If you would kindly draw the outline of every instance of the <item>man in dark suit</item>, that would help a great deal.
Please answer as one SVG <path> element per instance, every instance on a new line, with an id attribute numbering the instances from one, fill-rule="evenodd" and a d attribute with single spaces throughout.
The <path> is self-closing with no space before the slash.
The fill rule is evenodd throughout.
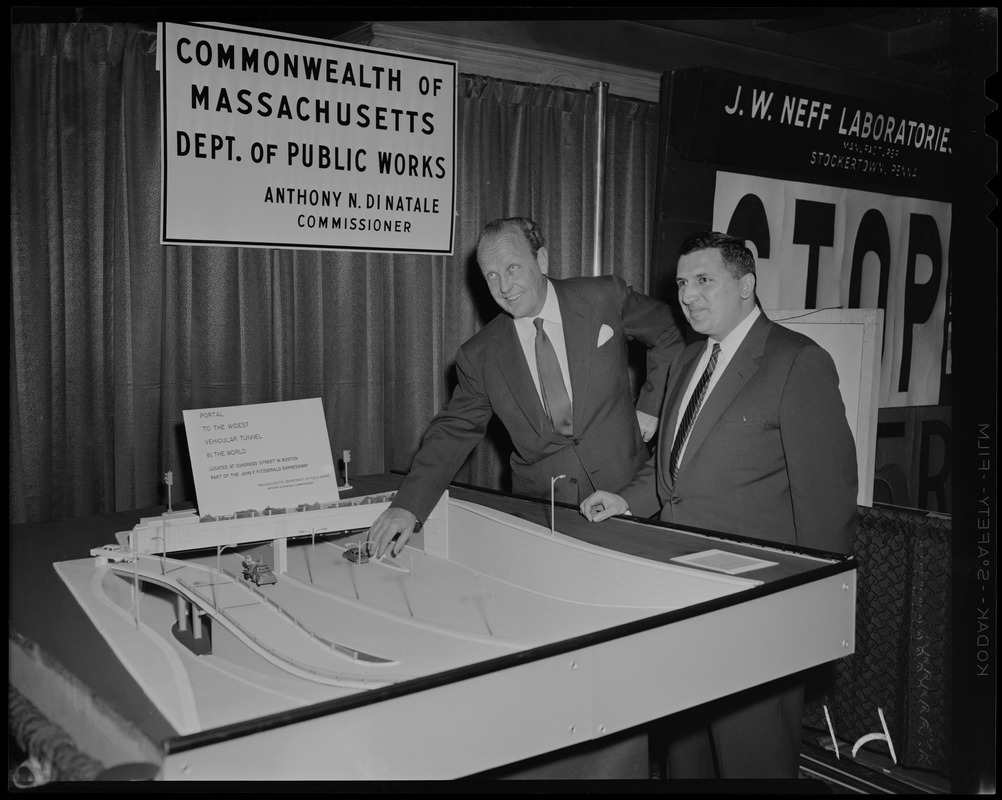
<path id="1" fill-rule="evenodd" d="M 377 557 L 400 552 L 418 522 L 425 520 L 472 449 L 482 440 L 492 415 L 500 417 L 515 447 L 510 460 L 514 493 L 549 498 L 553 476 L 567 475 L 553 487 L 557 500 L 577 504 L 582 496 L 600 488 L 615 490 L 628 483 L 649 455 L 644 443 L 655 432 L 669 366 L 684 344 L 668 305 L 634 291 L 615 275 L 557 280 L 548 278 L 548 254 L 536 222 L 526 218 L 508 218 L 488 223 L 478 239 L 477 260 L 492 295 L 503 311 L 461 347 L 456 358 L 458 384 L 448 405 L 431 421 L 413 463 L 390 508 L 375 521 L 370 534 Z M 546 413 L 535 352 L 536 318 L 544 318 L 543 329 L 553 345 L 570 402 L 570 427 L 559 431 Z M 647 378 L 634 407 L 627 364 L 627 343 L 631 338 L 648 345 Z"/>
<path id="2" fill-rule="evenodd" d="M 506 426 L 514 448 L 510 460 L 514 493 L 549 499 L 553 477 L 566 476 L 552 487 L 557 500 L 577 504 L 582 496 L 600 488 L 615 490 L 627 483 L 649 456 L 645 443 L 656 430 L 669 365 L 684 344 L 669 306 L 632 290 L 620 277 L 608 276 L 556 280 L 548 277 L 548 253 L 538 226 L 531 219 L 518 217 L 493 221 L 484 228 L 477 243 L 477 260 L 492 296 L 503 311 L 460 347 L 456 360 L 458 384 L 447 406 L 432 420 L 407 475 L 390 506 L 373 524 L 369 535 L 376 557 L 400 553 L 418 523 L 424 522 L 472 449 L 482 440 L 493 414 Z M 576 758 L 551 760 L 512 777 L 648 777 L 647 736 L 629 732 L 583 749 Z M 646 381 L 634 406 L 628 370 L 627 344 L 632 338 L 648 346 Z M 537 362 L 537 340 L 548 339 L 558 370 Z"/>
<path id="3" fill-rule="evenodd" d="M 628 513 L 646 517 L 660 511 L 661 521 L 840 554 L 850 553 L 857 522 L 857 467 L 855 447 L 838 386 L 838 376 L 831 356 L 811 339 L 769 321 L 757 306 L 754 257 L 742 241 L 714 231 L 691 236 L 681 247 L 676 276 L 680 303 L 693 331 L 707 337 L 688 346 L 672 366 L 661 416 L 664 423 L 658 449 L 629 484 L 616 494 L 599 490 L 581 503 L 582 514 L 593 522 Z M 669 772 L 671 777 L 797 777 L 804 677 L 795 675 L 666 720 L 669 731 Z"/>

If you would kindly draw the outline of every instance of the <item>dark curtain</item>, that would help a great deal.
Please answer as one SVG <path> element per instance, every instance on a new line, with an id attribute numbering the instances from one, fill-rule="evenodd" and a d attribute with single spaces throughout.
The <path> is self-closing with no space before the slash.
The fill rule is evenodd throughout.
<path id="1" fill-rule="evenodd" d="M 173 501 L 196 501 L 182 422 L 183 409 L 322 397 L 334 458 L 351 449 L 351 475 L 407 470 L 429 420 L 450 397 L 456 348 L 498 311 L 480 279 L 473 251 L 480 227 L 495 216 L 534 215 L 546 233 L 554 277 L 591 274 L 596 100 L 590 92 L 461 74 L 458 89 L 457 230 L 452 257 L 244 248 L 182 247 L 160 245 L 160 96 L 155 34 L 133 25 L 96 23 L 11 25 L 11 273 L 9 522 L 34 522 L 166 503 L 162 474 L 174 471 Z M 658 112 L 657 105 L 611 96 L 607 105 L 604 272 L 619 274 L 641 291 L 648 286 Z M 505 489 L 507 437 L 495 428 L 460 471 L 458 481 Z"/>

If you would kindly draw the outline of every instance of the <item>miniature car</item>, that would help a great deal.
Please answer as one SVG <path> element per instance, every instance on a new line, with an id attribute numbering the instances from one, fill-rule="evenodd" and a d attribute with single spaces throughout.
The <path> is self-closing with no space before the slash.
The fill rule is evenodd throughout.
<path id="1" fill-rule="evenodd" d="M 106 545 L 90 549 L 90 555 L 95 557 L 95 566 L 103 566 L 111 562 L 133 561 L 135 557 L 135 553 L 131 550 L 121 545 Z"/>
<path id="2" fill-rule="evenodd" d="M 367 545 L 352 544 L 342 554 L 343 558 L 355 564 L 363 564 L 368 563 L 369 559 Z"/>
<path id="3" fill-rule="evenodd" d="M 243 578 L 253 581 L 257 585 L 265 585 L 277 583 L 277 579 L 272 570 L 269 566 L 263 563 L 254 561 L 251 557 L 245 557 L 243 564 Z"/>

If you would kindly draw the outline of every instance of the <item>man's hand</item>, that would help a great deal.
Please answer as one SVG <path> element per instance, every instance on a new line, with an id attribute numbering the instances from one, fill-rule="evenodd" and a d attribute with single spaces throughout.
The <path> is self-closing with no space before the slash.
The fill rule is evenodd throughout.
<path id="1" fill-rule="evenodd" d="M 625 499 L 618 495 L 605 491 L 600 490 L 593 493 L 580 504 L 580 511 L 585 518 L 592 522 L 599 522 L 615 516 L 629 513 L 629 507 Z"/>
<path id="2" fill-rule="evenodd" d="M 388 550 L 393 557 L 400 553 L 412 534 L 417 523 L 417 518 L 411 512 L 401 508 L 390 507 L 380 514 L 371 527 L 368 538 L 371 546 L 375 548 L 375 557 L 381 559 Z M 392 544 L 396 538 L 396 545 Z"/>
<path id="3" fill-rule="evenodd" d="M 638 410 L 637 409 L 636 413 L 639 426 L 644 442 L 649 442 L 657 430 L 659 418 Z"/>

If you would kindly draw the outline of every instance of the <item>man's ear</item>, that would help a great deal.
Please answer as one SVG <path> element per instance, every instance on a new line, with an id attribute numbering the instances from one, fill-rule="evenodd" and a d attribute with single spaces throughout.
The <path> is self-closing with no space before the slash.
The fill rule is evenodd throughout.
<path id="1" fill-rule="evenodd" d="M 547 274 L 548 266 L 548 254 L 545 246 L 541 246 L 536 253 L 536 259 L 542 274 Z"/>
<path id="2" fill-rule="evenodd" d="M 755 296 L 756 276 L 752 273 L 747 273 L 740 278 L 741 286 L 741 295 L 742 299 L 747 299 Z"/>

